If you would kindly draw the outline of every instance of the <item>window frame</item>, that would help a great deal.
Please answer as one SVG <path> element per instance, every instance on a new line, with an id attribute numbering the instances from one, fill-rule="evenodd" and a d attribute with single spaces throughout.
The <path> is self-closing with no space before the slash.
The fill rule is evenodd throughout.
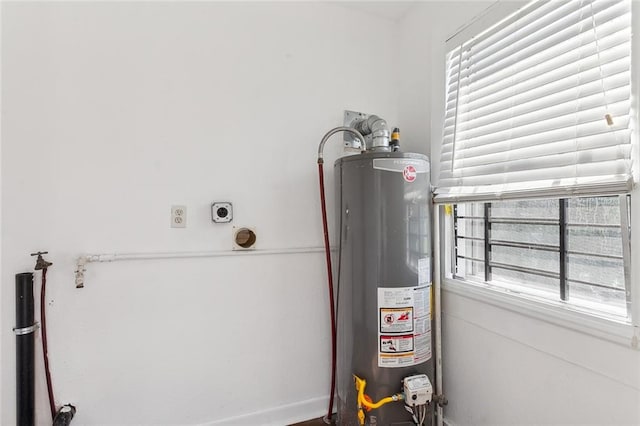
<path id="1" fill-rule="evenodd" d="M 543 301 L 520 294 L 515 294 L 484 285 L 447 277 L 445 272 L 450 270 L 450 254 L 446 253 L 446 240 L 451 237 L 446 228 L 448 218 L 445 204 L 435 204 L 433 218 L 434 230 L 433 235 L 434 253 L 434 285 L 436 293 L 448 292 L 544 321 L 553 325 L 573 330 L 619 344 L 640 351 L 640 238 L 630 238 L 630 262 L 624 266 L 629 268 L 631 295 L 629 313 L 632 322 L 621 321 L 591 313 L 580 312 L 565 304 Z M 631 61 L 631 105 L 632 153 L 634 186 L 630 193 L 630 210 L 637 213 L 631 215 L 629 222 L 631 229 L 640 229 L 640 187 L 640 148 L 640 18 L 640 0 L 633 0 L 631 6 L 632 20 Z M 460 38 L 483 29 L 513 12 L 527 2 L 509 2 L 497 1 L 476 19 L 459 29 L 449 40 Z M 437 183 L 439 172 L 439 155 L 441 144 L 441 126 L 432 126 L 432 182 Z M 434 86 L 434 96 L 432 104 L 432 123 L 441 123 L 444 117 L 444 103 L 445 97 L 444 84 Z M 446 52 L 443 44 L 440 68 L 434 76 L 445 79 L 445 62 Z M 446 310 L 446 296 L 444 300 Z"/>
<path id="2" fill-rule="evenodd" d="M 492 202 L 471 202 L 479 207 L 472 209 L 472 215 L 458 215 L 458 205 L 454 204 L 451 209 L 452 220 L 448 230 L 451 234 L 449 240 L 451 254 L 449 274 L 452 279 L 486 285 L 490 287 L 519 293 L 521 288 L 532 288 L 531 297 L 552 301 L 557 300 L 549 295 L 534 296 L 536 287 L 525 283 L 510 282 L 506 280 L 493 280 L 492 269 L 504 269 L 542 277 L 546 276 L 558 280 L 558 286 L 556 295 L 561 303 L 566 303 L 573 309 L 595 315 L 610 316 L 614 320 L 630 323 L 631 309 L 630 251 L 629 195 L 607 196 L 607 198 L 617 198 L 620 217 L 620 224 L 600 224 L 586 225 L 592 229 L 614 228 L 620 231 L 621 254 L 617 256 L 572 250 L 568 247 L 569 237 L 568 229 L 574 227 L 584 227 L 585 224 L 571 223 L 567 213 L 570 203 L 569 198 L 556 199 L 558 210 L 557 218 L 542 219 L 491 217 Z M 624 288 L 608 286 L 604 283 L 588 282 L 570 277 L 568 273 L 568 257 L 573 255 L 594 258 L 614 258 L 623 263 Z M 525 267 L 514 264 L 495 262 L 492 256 L 493 247 L 513 247 L 550 252 L 558 255 L 558 272 Z M 602 309 L 592 308 L 571 301 L 569 289 L 571 285 L 585 285 L 605 288 L 624 293 L 625 305 L 625 316 L 607 313 L 607 303 L 601 303 Z M 548 225 L 553 228 L 558 238 L 558 244 L 547 244 L 495 239 L 492 233 L 492 225 L 501 223 L 520 225 Z M 483 221 L 483 236 L 459 235 L 458 219 L 468 219 Z M 472 272 L 466 276 L 459 275 L 460 261 L 471 261 L 465 265 L 473 264 L 472 269 L 478 263 L 483 265 L 484 273 L 480 274 Z M 467 249 L 463 249 L 464 255 L 460 254 L 461 246 L 466 241 L 482 244 L 479 248 L 484 254 L 480 259 L 473 252 L 471 256 L 466 254 Z M 481 217 L 473 213 L 483 211 Z"/>
<path id="3" fill-rule="evenodd" d="M 503 288 L 478 281 L 464 280 L 451 276 L 446 272 L 451 270 L 451 254 L 448 250 L 451 237 L 449 229 L 452 225 L 453 216 L 446 212 L 447 205 L 436 205 L 434 217 L 434 263 L 436 270 L 437 284 L 442 290 L 452 293 L 547 322 L 607 340 L 621 345 L 637 349 L 640 338 L 637 323 L 638 318 L 631 313 L 631 322 L 595 312 L 586 312 L 576 307 L 560 301 L 539 298 L 528 294 L 511 292 L 508 288 Z M 637 307 L 638 291 L 638 285 L 632 285 L 632 307 Z"/>

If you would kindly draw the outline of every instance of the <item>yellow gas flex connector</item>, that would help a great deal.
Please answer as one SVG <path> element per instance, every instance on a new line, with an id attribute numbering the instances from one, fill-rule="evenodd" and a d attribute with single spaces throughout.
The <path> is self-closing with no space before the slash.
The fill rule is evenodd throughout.
<path id="1" fill-rule="evenodd" d="M 401 392 L 384 398 L 377 402 L 371 402 L 365 398 L 366 380 L 362 379 L 355 375 L 354 376 L 355 385 L 357 393 L 358 417 L 361 426 L 365 424 L 365 419 L 364 408 L 370 409 L 376 409 L 388 403 L 397 401 L 401 401 L 405 398 Z"/>

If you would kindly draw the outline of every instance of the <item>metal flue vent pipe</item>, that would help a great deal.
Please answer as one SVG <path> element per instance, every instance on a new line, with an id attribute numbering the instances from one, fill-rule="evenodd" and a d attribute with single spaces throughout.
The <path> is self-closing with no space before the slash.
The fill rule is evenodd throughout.
<path id="1" fill-rule="evenodd" d="M 363 135 L 371 137 L 371 142 L 368 147 L 369 150 L 376 151 L 389 151 L 390 133 L 386 120 L 385 120 L 378 116 L 374 115 L 370 115 L 368 118 L 354 122 L 354 128 Z"/>

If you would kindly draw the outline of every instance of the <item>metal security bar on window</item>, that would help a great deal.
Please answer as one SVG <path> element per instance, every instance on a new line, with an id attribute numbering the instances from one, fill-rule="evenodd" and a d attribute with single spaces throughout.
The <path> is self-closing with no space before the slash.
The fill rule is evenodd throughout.
<path id="1" fill-rule="evenodd" d="M 622 196 L 528 201 L 506 201 L 487 203 L 470 203 L 453 205 L 453 277 L 477 280 L 506 289 L 561 301 L 595 310 L 602 310 L 621 316 L 627 316 L 630 298 L 630 281 L 628 261 L 630 255 L 629 208 L 628 196 Z"/>

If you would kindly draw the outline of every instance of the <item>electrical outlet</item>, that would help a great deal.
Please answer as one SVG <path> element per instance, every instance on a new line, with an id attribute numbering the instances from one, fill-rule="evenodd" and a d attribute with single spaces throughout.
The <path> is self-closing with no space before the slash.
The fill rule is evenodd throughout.
<path id="1" fill-rule="evenodd" d="M 227 223 L 232 221 L 233 217 L 233 208 L 232 203 L 228 202 L 214 202 L 211 207 L 212 215 L 212 219 L 214 223 Z"/>
<path id="2" fill-rule="evenodd" d="M 171 208 L 171 228 L 186 228 L 187 212 L 187 207 L 183 205 L 172 205 Z"/>

